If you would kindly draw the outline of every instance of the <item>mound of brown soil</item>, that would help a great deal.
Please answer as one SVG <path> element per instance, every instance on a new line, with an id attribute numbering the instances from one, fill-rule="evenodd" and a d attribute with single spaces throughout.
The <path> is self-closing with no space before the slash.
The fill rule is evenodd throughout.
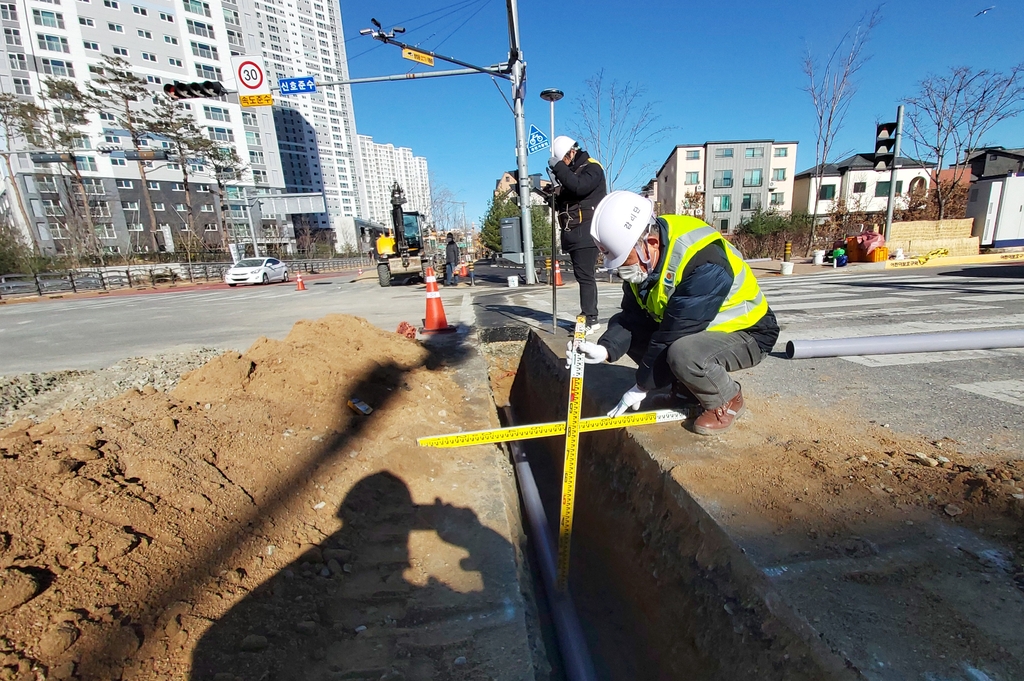
<path id="1" fill-rule="evenodd" d="M 416 447 L 415 437 L 458 421 L 465 397 L 444 366 L 428 369 L 429 352 L 419 343 L 378 329 L 358 318 L 337 315 L 298 323 L 283 342 L 261 338 L 243 355 L 228 352 L 186 376 L 174 391 L 134 390 L 87 410 L 63 412 L 44 422 L 19 421 L 0 434 L 0 679 L 36 679 L 36 671 L 50 679 L 188 678 L 192 651 L 205 630 L 255 587 L 298 556 L 308 554 L 315 574 L 340 568 L 309 549 L 339 530 L 338 504 L 358 480 L 385 468 L 395 476 L 409 479 L 414 494 L 429 500 L 435 491 L 428 482 L 455 470 Z M 346 404 L 355 396 L 376 409 L 369 417 L 357 413 Z M 263 645 L 238 638 L 237 649 Z"/>

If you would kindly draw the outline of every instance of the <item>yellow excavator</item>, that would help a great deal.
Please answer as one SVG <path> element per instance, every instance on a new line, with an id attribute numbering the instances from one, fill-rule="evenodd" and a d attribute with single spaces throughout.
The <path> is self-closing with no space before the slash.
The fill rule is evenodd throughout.
<path id="1" fill-rule="evenodd" d="M 424 280 L 424 260 L 422 256 L 423 245 L 421 216 L 415 212 L 403 212 L 402 206 L 406 201 L 402 188 L 396 183 L 392 187 L 391 197 L 392 209 L 392 230 L 379 236 L 376 241 L 376 250 L 378 257 L 377 272 L 380 286 L 387 287 L 394 282 L 410 283 Z"/>

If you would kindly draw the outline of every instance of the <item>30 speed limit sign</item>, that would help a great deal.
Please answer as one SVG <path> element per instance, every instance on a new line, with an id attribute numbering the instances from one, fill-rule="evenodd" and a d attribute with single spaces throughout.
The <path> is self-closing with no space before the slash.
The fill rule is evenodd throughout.
<path id="1" fill-rule="evenodd" d="M 244 55 L 232 56 L 231 61 L 237 85 L 240 103 L 242 107 L 259 106 L 269 106 L 273 104 L 273 100 L 262 56 Z"/>

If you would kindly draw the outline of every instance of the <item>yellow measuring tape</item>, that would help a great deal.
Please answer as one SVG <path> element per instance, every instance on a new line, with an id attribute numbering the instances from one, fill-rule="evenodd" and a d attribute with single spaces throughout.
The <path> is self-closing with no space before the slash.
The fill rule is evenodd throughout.
<path id="1" fill-rule="evenodd" d="M 453 448 L 518 440 L 524 440 L 565 435 L 567 421 L 557 421 L 530 425 L 508 427 L 419 438 L 417 442 L 419 446 L 438 448 Z M 579 424 L 579 433 L 644 425 L 648 425 L 686 420 L 687 416 L 685 412 L 666 409 L 646 412 L 638 412 L 611 418 L 606 416 L 581 418 Z"/>
<path id="2" fill-rule="evenodd" d="M 579 437 L 579 433 L 684 420 L 688 417 L 685 411 L 661 410 L 635 413 L 612 418 L 605 416 L 582 419 L 580 415 L 582 403 L 584 356 L 575 350 L 586 338 L 586 317 L 578 316 L 576 322 L 570 355 L 570 382 L 567 420 L 562 421 L 418 438 L 419 446 L 442 448 L 450 448 L 563 435 L 566 437 L 559 525 L 557 577 L 558 588 L 563 591 L 567 588 L 573 520 Z"/>
<path id="3" fill-rule="evenodd" d="M 561 592 L 566 590 L 568 581 L 575 492 L 583 383 L 583 375 L 585 363 L 582 353 L 576 351 L 578 345 L 586 340 L 586 317 L 581 315 L 576 318 L 570 364 L 570 376 L 568 409 L 565 432 L 566 436 L 559 527 L 557 578 L 557 587 Z"/>

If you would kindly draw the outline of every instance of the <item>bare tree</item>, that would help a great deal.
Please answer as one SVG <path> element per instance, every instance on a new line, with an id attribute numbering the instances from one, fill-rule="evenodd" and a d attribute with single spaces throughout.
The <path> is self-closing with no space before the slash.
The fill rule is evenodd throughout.
<path id="1" fill-rule="evenodd" d="M 996 125 L 1024 111 L 1024 62 L 1005 73 L 987 70 L 975 71 L 968 66 L 954 67 L 945 75 L 929 75 L 918 84 L 918 92 L 907 100 L 906 129 L 918 157 L 934 166 L 934 194 L 938 207 L 938 220 L 945 217 L 947 207 L 967 169 L 970 155 L 981 146 L 983 137 Z M 952 182 L 939 183 L 939 175 L 943 162 L 950 154 L 954 159 Z"/>
<path id="2" fill-rule="evenodd" d="M 32 222 L 29 217 L 19 185 L 11 163 L 10 156 L 14 149 L 17 140 L 24 137 L 21 133 L 27 114 L 27 103 L 21 100 L 17 96 L 3 92 L 0 96 L 0 128 L 3 128 L 4 152 L 3 157 L 9 181 L 12 187 L 21 219 L 27 234 L 32 238 Z"/>
<path id="3" fill-rule="evenodd" d="M 431 213 L 435 231 L 440 234 L 456 231 L 460 224 L 461 210 L 461 202 L 456 201 L 456 196 L 447 186 L 440 182 L 431 173 L 430 184 Z"/>
<path id="4" fill-rule="evenodd" d="M 659 116 L 656 112 L 656 102 L 645 101 L 646 87 L 628 82 L 620 85 L 616 79 L 606 83 L 603 68 L 585 82 L 585 92 L 576 98 L 575 108 L 578 119 L 568 128 L 575 139 L 603 165 L 610 192 L 618 185 L 637 186 L 639 179 L 648 175 L 653 162 L 646 163 L 642 167 L 630 170 L 631 174 L 624 178 L 623 175 L 635 157 L 663 140 L 674 126 L 658 126 Z"/>
<path id="5" fill-rule="evenodd" d="M 809 254 L 814 242 L 818 215 L 818 195 L 825 166 L 831 157 L 836 136 L 842 128 L 856 89 L 855 76 L 870 57 L 863 52 L 870 34 L 880 21 L 880 7 L 863 16 L 841 38 L 823 62 L 808 50 L 803 61 L 803 69 L 808 85 L 803 89 L 810 95 L 815 114 L 815 166 L 810 194 L 814 205 L 807 249 Z"/>
<path id="6" fill-rule="evenodd" d="M 150 131 L 145 126 L 145 116 L 140 115 L 140 107 L 150 103 L 152 94 L 148 86 L 147 81 L 134 74 L 132 64 L 123 58 L 105 55 L 98 69 L 98 75 L 86 85 L 94 98 L 105 111 L 112 112 L 118 127 L 127 131 L 135 150 L 142 149 Z M 153 251 L 157 252 L 156 232 L 158 231 L 156 215 L 150 193 L 145 161 L 137 160 L 137 166 L 140 174 L 143 202 L 148 219 L 150 234 L 150 245 Z"/>

